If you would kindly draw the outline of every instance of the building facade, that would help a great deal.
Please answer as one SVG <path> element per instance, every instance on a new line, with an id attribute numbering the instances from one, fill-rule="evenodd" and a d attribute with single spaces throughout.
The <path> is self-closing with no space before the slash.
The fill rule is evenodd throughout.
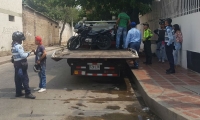
<path id="1" fill-rule="evenodd" d="M 182 48 L 180 52 L 179 53 L 179 63 L 182 67 L 191 69 L 195 71 L 200 72 L 200 68 L 199 64 L 200 58 L 200 45 L 199 38 L 200 40 L 199 31 L 200 10 L 200 1 L 198 0 L 160 0 L 160 2 L 153 2 L 152 7 L 152 12 L 149 13 L 142 16 L 140 16 L 140 23 L 144 23 L 147 22 L 150 24 L 150 28 L 153 30 L 159 27 L 159 19 L 172 18 L 173 21 L 172 24 L 179 24 L 181 28 L 181 30 L 183 34 L 183 39 Z M 141 25 L 137 26 L 142 30 Z M 153 39 L 157 39 L 155 35 Z"/>
<path id="2" fill-rule="evenodd" d="M 59 41 L 59 26 L 58 22 L 55 21 L 49 18 L 41 13 L 38 12 L 31 8 L 25 4 L 23 4 L 23 13 L 22 17 L 23 25 L 23 31 L 25 35 L 26 39 L 23 44 L 25 49 L 26 50 L 28 51 L 36 48 L 35 41 L 35 36 L 41 36 L 43 40 L 43 45 L 47 46 L 58 45 Z"/>
<path id="3" fill-rule="evenodd" d="M 22 22 L 22 0 L 0 0 L 0 34 L 0 56 L 10 55 L 11 53 L 12 33 L 15 31 L 23 31 Z"/>
<path id="4" fill-rule="evenodd" d="M 0 51 L 0 57 L 3 56 L 10 55 L 11 53 L 12 33 L 16 31 L 22 31 L 25 35 L 26 39 L 23 43 L 23 44 L 25 51 L 28 51 L 36 48 L 35 41 L 35 36 L 40 35 L 43 39 L 43 43 L 46 47 L 48 46 L 57 45 L 59 44 L 59 40 L 60 32 L 62 24 L 49 18 L 41 13 L 38 12 L 28 6 L 24 4 L 22 4 L 22 0 L 0 0 L 1 4 L 0 5 Z M 62 44 L 66 44 L 67 40 L 72 36 L 72 30 L 69 24 L 66 24 L 63 34 Z"/>

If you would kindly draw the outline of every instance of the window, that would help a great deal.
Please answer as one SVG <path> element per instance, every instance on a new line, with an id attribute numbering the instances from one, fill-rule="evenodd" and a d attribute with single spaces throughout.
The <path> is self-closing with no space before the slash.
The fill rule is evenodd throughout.
<path id="1" fill-rule="evenodd" d="M 13 21 L 14 22 L 15 21 L 15 17 L 11 15 L 9 15 L 9 21 Z"/>

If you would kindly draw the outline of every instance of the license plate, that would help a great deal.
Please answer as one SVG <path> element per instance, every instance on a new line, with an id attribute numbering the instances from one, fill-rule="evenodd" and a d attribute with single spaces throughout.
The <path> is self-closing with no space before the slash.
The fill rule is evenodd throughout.
<path id="1" fill-rule="evenodd" d="M 89 68 L 89 70 L 100 70 L 100 65 L 90 65 Z"/>

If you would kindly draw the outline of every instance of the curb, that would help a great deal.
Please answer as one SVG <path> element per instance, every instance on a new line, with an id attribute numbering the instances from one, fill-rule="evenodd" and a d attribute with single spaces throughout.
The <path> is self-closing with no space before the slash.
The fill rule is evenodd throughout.
<path id="1" fill-rule="evenodd" d="M 130 70 L 130 76 L 133 81 L 136 85 L 141 95 L 142 96 L 145 103 L 150 109 L 150 110 L 158 116 L 163 120 L 188 120 L 188 119 L 181 115 L 176 112 L 173 111 L 175 110 L 173 110 L 169 108 L 168 108 L 152 98 L 146 93 L 144 89 L 140 83 L 137 79 L 135 75 L 134 76 L 133 68 L 132 70 L 129 66 Z"/>
<path id="2" fill-rule="evenodd" d="M 2 62 L 0 62 L 0 65 L 11 62 L 10 60 L 6 60 Z M 50 49 L 52 50 L 47 50 L 47 52 L 50 51 L 57 50 L 55 49 L 60 49 L 62 47 L 57 47 L 59 48 Z M 30 56 L 34 56 L 32 53 Z"/>

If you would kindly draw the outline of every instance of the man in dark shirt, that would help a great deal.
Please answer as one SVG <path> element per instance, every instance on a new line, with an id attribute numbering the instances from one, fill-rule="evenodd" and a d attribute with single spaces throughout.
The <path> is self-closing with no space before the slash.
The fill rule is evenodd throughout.
<path id="1" fill-rule="evenodd" d="M 160 20 L 159 25 L 160 23 L 160 28 L 159 28 L 155 30 L 154 31 L 155 34 L 158 35 L 158 40 L 156 41 L 157 45 L 157 51 L 156 49 L 158 60 L 159 58 L 159 62 L 162 62 L 160 61 L 164 62 L 165 58 L 165 41 L 164 43 L 165 37 L 165 21 L 161 19 Z"/>
<path id="2" fill-rule="evenodd" d="M 38 73 L 40 79 L 39 88 L 37 88 L 33 89 L 39 92 L 42 92 L 46 91 L 46 76 L 45 72 L 46 68 L 46 53 L 45 48 L 42 44 L 42 38 L 40 36 L 36 36 L 35 39 L 35 44 L 38 45 L 36 50 L 32 50 L 36 56 L 35 57 L 35 62 L 36 64 L 41 66 L 41 68 L 39 72 Z"/>

